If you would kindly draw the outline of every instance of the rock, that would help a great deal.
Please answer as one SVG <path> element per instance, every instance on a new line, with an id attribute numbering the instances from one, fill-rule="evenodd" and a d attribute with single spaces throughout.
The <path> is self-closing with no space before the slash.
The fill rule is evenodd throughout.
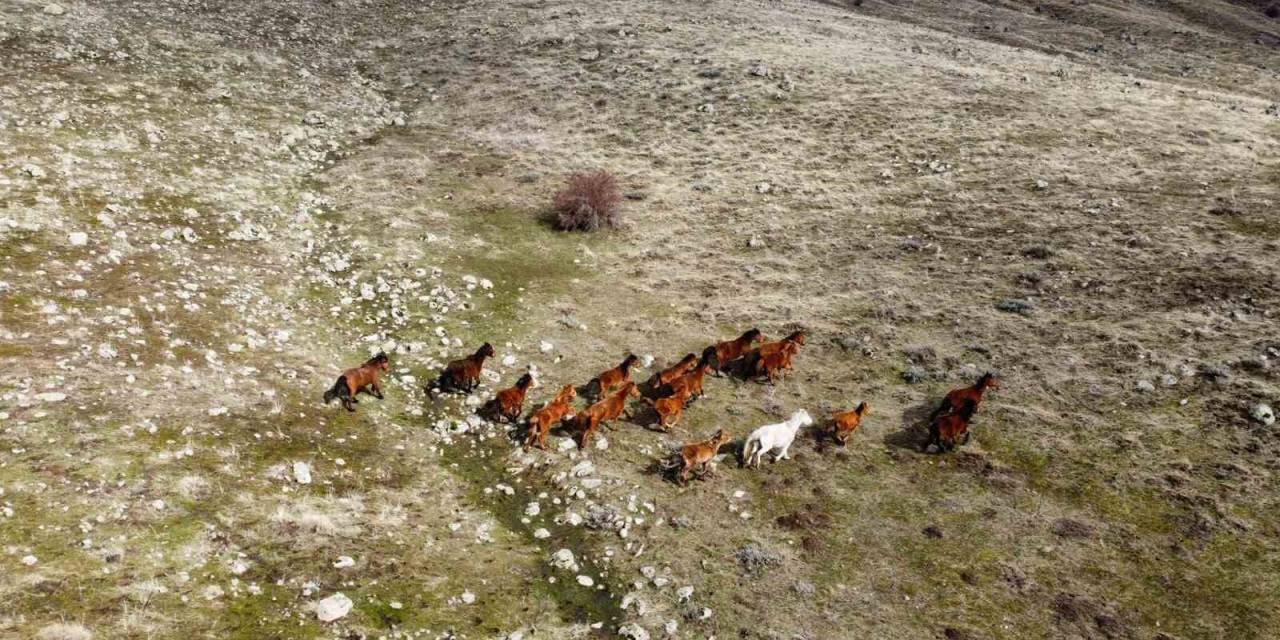
<path id="1" fill-rule="evenodd" d="M 465 604 L 473 604 L 476 600 L 476 595 L 468 590 L 465 590 L 461 595 L 461 601 Z"/>
<path id="2" fill-rule="evenodd" d="M 1145 392 L 1147 393 L 1155 391 L 1155 386 L 1151 381 L 1143 379 L 1138 381 L 1134 387 L 1140 392 Z"/>
<path id="3" fill-rule="evenodd" d="M 1049 247 L 1042 245 L 1033 245 L 1022 250 L 1022 255 L 1029 258 L 1043 260 L 1047 259 L 1053 256 L 1053 252 Z"/>
<path id="4" fill-rule="evenodd" d="M 323 126 L 325 123 L 325 118 L 323 114 L 317 111 L 308 111 L 303 118 L 303 123 L 310 126 Z"/>
<path id="5" fill-rule="evenodd" d="M 678 629 L 679 625 L 677 621 L 673 619 L 667 621 L 664 625 L 664 630 L 666 634 L 670 636 L 674 636 Z"/>
<path id="6" fill-rule="evenodd" d="M 339 556 L 339 558 L 333 563 L 333 567 L 338 568 L 347 568 L 351 567 L 355 565 L 354 559 L 349 556 Z"/>
<path id="7" fill-rule="evenodd" d="M 756 64 L 749 67 L 748 72 L 750 75 L 760 77 L 766 77 L 770 75 L 770 71 L 769 67 L 763 64 Z"/>
<path id="8" fill-rule="evenodd" d="M 88 235 L 84 232 L 73 232 L 68 235 L 68 241 L 71 246 L 85 246 L 88 242 Z"/>
<path id="9" fill-rule="evenodd" d="M 576 579 L 579 585 L 586 587 L 591 587 L 595 584 L 593 579 L 589 576 L 585 575 L 578 575 Z"/>
<path id="10" fill-rule="evenodd" d="M 1030 315 L 1034 308 L 1034 303 L 1029 300 L 1021 299 L 1006 298 L 999 301 L 996 305 L 997 310 L 1008 313 L 1017 313 L 1021 315 Z"/>
<path id="11" fill-rule="evenodd" d="M 579 566 L 571 550 L 563 548 L 552 554 L 550 562 L 555 568 L 570 571 L 576 572 Z"/>
<path id="12" fill-rule="evenodd" d="M 533 533 L 533 537 L 536 539 L 545 539 L 550 537 L 551 535 L 550 531 L 545 528 L 537 528 Z"/>
<path id="13" fill-rule="evenodd" d="M 1169 387 L 1176 386 L 1179 381 L 1177 377 L 1171 374 L 1163 374 L 1160 379 L 1162 386 Z"/>
<path id="14" fill-rule="evenodd" d="M 584 477 L 590 475 L 595 469 L 594 464 L 588 460 L 582 460 L 571 468 L 570 474 L 576 477 Z"/>
<path id="15" fill-rule="evenodd" d="M 909 384 L 916 384 L 923 381 L 928 377 L 925 371 L 917 367 L 910 367 L 901 374 L 902 379 Z"/>
<path id="16" fill-rule="evenodd" d="M 347 615 L 351 610 L 353 606 L 353 602 L 346 596 L 340 592 L 322 600 L 317 603 L 316 610 L 317 618 L 322 622 L 330 622 L 341 618 Z"/>
<path id="17" fill-rule="evenodd" d="M 56 623 L 43 627 L 35 636 L 35 640 L 92 640 L 93 636 L 92 632 L 88 629 L 78 624 Z"/>
<path id="18" fill-rule="evenodd" d="M 21 172 L 28 177 L 36 179 L 43 178 L 46 174 L 44 170 L 40 166 L 32 164 L 27 164 L 22 167 Z"/>
<path id="19" fill-rule="evenodd" d="M 43 8 L 43 12 L 48 15 L 59 16 L 66 14 L 66 9 L 62 5 L 54 3 L 48 3 Z"/>
<path id="20" fill-rule="evenodd" d="M 715 109 L 713 104 L 709 103 L 706 103 L 699 106 L 697 110 L 703 113 L 714 113 Z"/>
<path id="21" fill-rule="evenodd" d="M 293 472 L 295 481 L 301 484 L 310 484 L 312 480 L 311 471 L 309 466 L 306 462 L 298 461 L 293 464 Z"/>
<path id="22" fill-rule="evenodd" d="M 763 181 L 755 184 L 754 188 L 756 192 L 762 194 L 766 194 L 771 192 L 773 188 L 772 184 L 766 181 Z"/>
<path id="23" fill-rule="evenodd" d="M 676 594 L 678 598 L 682 603 L 688 601 L 692 596 L 694 592 L 694 588 L 691 586 L 685 586 L 677 590 Z"/>
<path id="24" fill-rule="evenodd" d="M 747 242 L 747 246 L 754 249 L 758 248 L 762 248 L 766 246 L 766 242 L 757 236 L 753 235 L 749 237 Z"/>
<path id="25" fill-rule="evenodd" d="M 595 48 L 581 51 L 578 57 L 579 61 L 589 62 L 594 61 L 600 58 L 601 54 L 600 50 Z"/>
<path id="26" fill-rule="evenodd" d="M 505 355 L 502 360 L 502 365 L 508 367 L 513 366 L 517 363 L 517 358 L 513 355 Z"/>
<path id="27" fill-rule="evenodd" d="M 548 353 L 554 349 L 554 345 L 546 340 L 542 340 L 540 343 L 539 348 L 542 353 Z"/>
<path id="28" fill-rule="evenodd" d="M 1270 426 L 1276 423 L 1276 418 L 1274 410 L 1268 404 L 1259 403 L 1254 406 L 1250 412 L 1251 418 L 1265 426 Z"/>
<path id="29" fill-rule="evenodd" d="M 769 567 L 780 564 L 782 560 L 778 555 L 756 543 L 751 543 L 735 552 L 735 557 L 741 566 L 749 573 L 758 573 Z"/>
<path id="30" fill-rule="evenodd" d="M 51 403 L 64 401 L 67 397 L 66 393 L 56 392 L 43 392 L 35 396 L 36 399 L 42 402 L 46 402 Z"/>
<path id="31" fill-rule="evenodd" d="M 651 367 L 655 359 L 653 355 L 649 354 L 646 354 L 642 356 L 641 355 L 640 364 L 642 368 L 647 369 Z"/>
<path id="32" fill-rule="evenodd" d="M 1039 191 L 1044 191 L 1049 189 L 1049 182 L 1043 179 L 1036 179 L 1034 183 L 1035 189 Z"/>
<path id="33" fill-rule="evenodd" d="M 903 353 L 912 364 L 916 365 L 925 366 L 933 364 L 937 359 L 937 352 L 931 347 L 926 345 L 924 346 L 910 346 L 903 349 Z"/>
<path id="34" fill-rule="evenodd" d="M 526 507 L 524 511 L 524 515 L 531 517 L 539 515 L 541 511 L 540 508 L 540 504 L 535 501 L 529 503 Z"/>
<path id="35" fill-rule="evenodd" d="M 635 623 L 629 623 L 619 627 L 618 632 L 619 637 L 629 640 L 649 640 L 650 636 L 648 632 L 642 627 Z"/>
<path id="36" fill-rule="evenodd" d="M 34 566 L 39 562 L 38 558 L 34 555 L 26 555 L 20 559 L 21 563 L 26 566 Z"/>

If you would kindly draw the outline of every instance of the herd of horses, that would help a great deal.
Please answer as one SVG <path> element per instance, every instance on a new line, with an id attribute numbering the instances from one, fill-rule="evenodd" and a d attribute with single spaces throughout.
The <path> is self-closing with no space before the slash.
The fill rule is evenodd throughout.
<path id="1" fill-rule="evenodd" d="M 535 446 L 545 451 L 547 436 L 553 427 L 566 424 L 582 450 L 587 447 L 601 426 L 626 414 L 630 398 L 636 398 L 653 409 L 658 428 L 665 432 L 678 423 L 688 405 L 702 396 L 706 375 L 733 375 L 770 384 L 792 369 L 794 357 L 805 343 L 805 331 L 796 331 L 779 341 L 769 342 L 755 327 L 736 338 L 707 346 L 699 356 L 689 353 L 670 366 L 656 372 L 642 385 L 630 378 L 640 358 L 630 354 L 616 366 L 598 374 L 580 388 L 572 384 L 561 387 L 554 397 L 525 418 L 523 444 L 526 451 Z M 986 391 L 998 387 L 998 380 L 993 373 L 985 373 L 972 385 L 951 390 L 928 418 L 929 436 L 920 448 L 923 453 L 933 447 L 941 454 L 969 441 L 969 425 Z M 785 459 L 799 429 L 813 424 L 813 419 L 803 408 L 781 423 L 760 426 L 747 437 L 742 453 L 743 466 L 758 465 L 765 454 L 775 450 L 774 461 Z M 381 351 L 362 365 L 343 372 L 323 397 L 326 403 L 338 398 L 346 409 L 353 412 L 361 392 L 383 399 L 379 376 L 390 369 L 389 357 Z M 479 385 L 485 361 L 496 354 L 490 343 L 485 343 L 470 356 L 450 362 L 424 390 L 431 398 L 440 393 L 472 393 Z M 722 428 L 708 439 L 683 445 L 663 464 L 682 485 L 709 472 L 712 459 L 733 438 Z M 518 424 L 529 391 L 536 385 L 532 373 L 524 373 L 513 386 L 501 390 L 479 409 L 481 414 L 493 421 Z M 865 401 L 852 409 L 832 414 L 826 431 L 840 447 L 847 443 L 871 409 Z M 575 411 L 573 402 L 579 395 L 592 401 L 583 408 Z"/>

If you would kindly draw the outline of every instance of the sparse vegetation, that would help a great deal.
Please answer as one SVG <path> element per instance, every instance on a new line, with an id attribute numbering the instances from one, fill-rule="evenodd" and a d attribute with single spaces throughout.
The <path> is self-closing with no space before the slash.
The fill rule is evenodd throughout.
<path id="1" fill-rule="evenodd" d="M 1280 403 L 1277 259 L 1277 52 L 1264 3 L 1020 3 L 980 1 L 695 3 L 560 6 L 554 3 L 274 3 L 228 11 L 217 2 L 110 0 L 104 3 L 3 3 L 0 15 L 0 453 L 0 638 L 594 638 L 625 629 L 631 637 L 1132 638 L 1263 638 L 1280 624 L 1280 483 L 1276 431 L 1250 409 Z M 636 353 L 635 382 L 756 325 L 770 342 L 801 326 L 810 340 L 773 387 L 706 372 L 703 392 L 663 434 L 648 410 L 612 421 L 582 453 L 558 420 L 547 422 L 546 450 L 523 451 L 509 428 L 472 415 L 484 400 L 531 372 L 526 409 Z M 813 427 L 796 436 L 787 461 L 753 470 L 737 466 L 744 435 L 804 407 L 820 425 L 863 398 L 875 406 L 843 448 Z M 1002 374 L 956 453 L 919 455 L 930 413 L 946 393 L 991 369 Z M 355 414 L 321 402 L 341 370 L 385 348 L 385 402 L 364 396 Z M 421 386 L 486 340 L 493 345 L 472 400 L 424 397 Z M 624 215 L 629 234 L 565 234 L 547 196 L 582 165 L 608 167 L 627 187 L 610 177 L 566 200 L 567 229 L 610 228 Z M 698 441 L 696 482 L 663 482 L 661 457 Z M 353 606 L 342 618 L 321 622 L 316 606 L 341 591 Z"/>

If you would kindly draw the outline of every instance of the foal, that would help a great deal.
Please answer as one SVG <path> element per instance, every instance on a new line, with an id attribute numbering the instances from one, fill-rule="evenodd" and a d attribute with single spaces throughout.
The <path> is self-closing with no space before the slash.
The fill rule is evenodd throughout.
<path id="1" fill-rule="evenodd" d="M 579 449 L 585 449 L 591 437 L 602 423 L 616 419 L 624 413 L 628 397 L 638 397 L 640 393 L 635 383 L 628 380 L 619 391 L 605 399 L 597 402 L 577 414 L 578 427 L 580 432 Z"/>
<path id="2" fill-rule="evenodd" d="M 356 396 L 360 391 L 366 391 L 380 400 L 384 398 L 379 381 L 380 374 L 389 370 L 389 360 L 385 352 L 380 352 L 361 366 L 345 370 L 338 378 L 330 390 L 326 391 L 323 397 L 326 404 L 336 398 L 340 399 L 344 407 L 349 411 L 355 412 L 354 404 L 358 403 Z"/>
<path id="3" fill-rule="evenodd" d="M 536 442 L 540 449 L 546 450 L 546 439 L 552 425 L 564 419 L 573 417 L 571 402 L 576 395 L 575 387 L 570 384 L 563 387 L 554 398 L 554 399 L 530 415 L 527 421 L 527 435 L 524 445 L 525 452 Z"/>
<path id="4" fill-rule="evenodd" d="M 682 446 L 676 455 L 671 466 L 679 466 L 678 479 L 681 485 L 687 484 L 690 476 L 696 472 L 699 478 L 708 473 L 711 460 L 718 454 L 719 449 L 731 440 L 731 436 L 721 428 L 708 440 L 689 444 Z"/>
<path id="5" fill-rule="evenodd" d="M 634 355 L 628 355 L 618 366 L 601 373 L 588 384 L 589 390 L 594 383 L 596 397 L 602 396 L 618 386 L 629 381 L 630 370 L 638 361 L 638 357 Z"/>

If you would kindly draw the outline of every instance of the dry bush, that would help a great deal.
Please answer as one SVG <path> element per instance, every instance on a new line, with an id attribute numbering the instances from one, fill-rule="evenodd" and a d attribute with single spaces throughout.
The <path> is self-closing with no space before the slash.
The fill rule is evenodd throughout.
<path id="1" fill-rule="evenodd" d="M 560 230 L 580 230 L 591 231 L 604 227 L 617 227 L 620 223 L 620 208 L 622 197 L 615 177 L 607 171 L 600 170 L 595 172 L 578 173 L 570 176 L 564 188 L 556 194 L 554 201 L 555 225 Z"/>

